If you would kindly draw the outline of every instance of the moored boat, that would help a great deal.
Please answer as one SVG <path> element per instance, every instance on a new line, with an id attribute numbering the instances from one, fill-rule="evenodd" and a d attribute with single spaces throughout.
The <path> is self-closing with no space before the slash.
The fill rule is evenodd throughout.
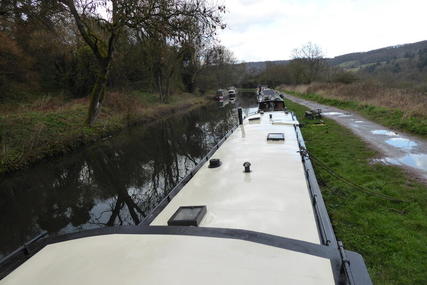
<path id="1" fill-rule="evenodd" d="M 202 161 L 198 166 L 175 187 L 145 219 L 139 226 L 110 227 L 44 239 L 26 246 L 29 254 L 20 256 L 27 261 L 18 266 L 20 261 L 10 267 L 17 267 L 0 282 L 2 284 L 125 284 L 348 284 L 372 284 L 361 256 L 345 249 L 336 238 L 323 201 L 299 127 L 299 122 L 292 112 L 287 111 L 282 98 L 265 94 L 259 101 L 259 112 L 244 118 L 240 108 L 238 117 L 239 123 Z"/>
<path id="2" fill-rule="evenodd" d="M 237 94 L 237 89 L 234 87 L 229 87 L 228 90 L 228 95 L 230 99 L 235 99 Z"/>
<path id="3" fill-rule="evenodd" d="M 228 94 L 226 90 L 222 89 L 218 89 L 215 96 L 215 100 L 220 101 L 221 101 L 228 97 Z"/>

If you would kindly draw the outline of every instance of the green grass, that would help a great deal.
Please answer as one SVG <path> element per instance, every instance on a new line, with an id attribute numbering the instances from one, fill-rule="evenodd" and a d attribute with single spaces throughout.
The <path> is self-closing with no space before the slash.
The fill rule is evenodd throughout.
<path id="1" fill-rule="evenodd" d="M 427 187 L 417 181 L 399 168 L 370 162 L 379 155 L 350 131 L 329 119 L 324 119 L 324 125 L 303 119 L 303 112 L 308 109 L 287 100 L 288 107 L 293 110 L 305 125 L 302 130 L 308 149 L 313 155 L 342 176 L 370 190 L 403 200 L 408 202 L 394 202 L 369 194 L 360 191 L 336 179 L 322 168 L 319 163 L 314 162 L 315 170 L 329 214 L 331 218 L 338 239 L 343 241 L 346 249 L 356 251 L 363 255 L 369 271 L 375 284 L 427 284 Z"/>
<path id="2" fill-rule="evenodd" d="M 256 88 L 238 88 L 238 92 L 252 92 L 256 91 Z"/>
<path id="3" fill-rule="evenodd" d="M 171 97 L 168 104 L 162 104 L 156 94 L 135 91 L 129 94 L 112 93 L 107 95 L 107 100 L 97 121 L 92 127 L 88 127 L 85 123 L 88 105 L 87 99 L 63 102 L 46 101 L 46 103 L 35 102 L 31 104 L 27 102 L 16 105 L 1 105 L 0 110 L 4 108 L 0 114 L 0 174 L 21 169 L 41 159 L 71 151 L 83 144 L 87 144 L 118 131 L 130 125 L 151 121 L 169 116 L 178 111 L 184 111 L 209 102 L 209 97 L 202 97 L 190 94 L 177 94 Z"/>
<path id="4" fill-rule="evenodd" d="M 133 91 L 131 95 L 137 97 L 142 103 L 147 104 L 153 104 L 160 103 L 160 96 L 156 94 L 142 91 Z"/>
<path id="5" fill-rule="evenodd" d="M 369 119 L 385 126 L 395 129 L 408 132 L 412 134 L 424 137 L 427 137 L 427 118 L 422 116 L 407 116 L 404 112 L 399 110 L 365 104 L 354 101 L 347 101 L 322 97 L 322 96 L 315 94 L 303 94 L 291 91 L 286 92 L 290 94 L 305 99 L 347 110 L 351 110 L 355 111 Z"/>

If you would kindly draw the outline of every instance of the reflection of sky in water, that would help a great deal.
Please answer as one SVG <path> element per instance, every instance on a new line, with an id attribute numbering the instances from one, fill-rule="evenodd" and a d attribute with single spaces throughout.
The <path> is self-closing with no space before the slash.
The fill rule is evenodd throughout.
<path id="1" fill-rule="evenodd" d="M 385 141 L 386 143 L 395 147 L 408 150 L 413 148 L 413 147 L 417 146 L 417 143 L 408 139 L 404 138 L 392 138 Z"/>
<path id="2" fill-rule="evenodd" d="M 236 123 L 236 112 L 231 104 L 222 109 L 212 104 L 172 118 L 145 126 L 132 127 L 109 139 L 101 141 L 91 146 L 84 147 L 72 153 L 38 164 L 31 168 L 9 176 L 0 180 L 0 199 L 2 206 L 3 223 L 0 222 L 0 233 L 7 231 L 7 235 L 0 235 L 0 258 L 18 247 L 45 229 L 52 235 L 74 232 L 110 225 L 126 225 L 139 223 L 143 218 L 194 166 Z M 251 108 L 252 101 L 256 103 L 255 98 L 244 106 Z"/>
<path id="3" fill-rule="evenodd" d="M 326 115 L 333 116 L 344 117 L 350 117 L 353 115 L 349 114 L 345 114 L 340 112 L 326 112 L 321 114 Z"/>
<path id="4" fill-rule="evenodd" d="M 249 115 L 257 113 L 258 109 L 258 107 L 251 107 L 247 108 L 244 108 L 243 110 L 246 115 L 246 116 L 250 116 Z"/>
<path id="5" fill-rule="evenodd" d="M 345 115 L 343 113 L 339 112 L 327 112 L 322 114 L 327 115 L 334 116 Z"/>
<path id="6" fill-rule="evenodd" d="M 403 164 L 414 167 L 422 169 L 427 171 L 427 154 L 409 154 L 399 159 Z"/>
<path id="7" fill-rule="evenodd" d="M 371 132 L 372 134 L 381 135 L 391 136 L 395 136 L 398 134 L 392 131 L 384 130 L 372 130 Z"/>
<path id="8" fill-rule="evenodd" d="M 387 164 L 400 165 L 404 165 L 419 169 L 426 171 L 427 171 L 427 154 L 408 154 L 404 156 L 396 159 L 392 158 L 385 158 L 377 160 L 375 161 L 379 161 Z"/>

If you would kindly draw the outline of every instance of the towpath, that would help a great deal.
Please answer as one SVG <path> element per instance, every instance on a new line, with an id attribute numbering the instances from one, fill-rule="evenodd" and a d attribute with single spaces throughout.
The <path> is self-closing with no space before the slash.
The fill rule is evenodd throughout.
<path id="1" fill-rule="evenodd" d="M 311 109 L 322 109 L 322 115 L 336 121 L 341 125 L 351 130 L 357 135 L 376 149 L 382 154 L 381 158 L 376 159 L 377 162 L 400 166 L 408 170 L 423 180 L 427 182 L 427 141 L 411 135 L 395 131 L 368 120 L 358 114 L 333 107 L 302 99 L 288 94 L 284 94 L 285 98 L 294 102 L 305 106 Z"/>

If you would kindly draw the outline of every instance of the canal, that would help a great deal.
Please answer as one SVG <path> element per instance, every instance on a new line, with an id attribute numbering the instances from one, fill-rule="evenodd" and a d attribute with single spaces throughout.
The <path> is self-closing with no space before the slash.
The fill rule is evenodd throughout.
<path id="1" fill-rule="evenodd" d="M 0 186 L 0 259 L 39 233 L 46 230 L 51 236 L 101 227 L 121 225 L 137 225 L 185 175 L 191 171 L 195 166 L 237 122 L 236 107 L 241 106 L 246 114 L 256 110 L 256 97 L 254 93 L 241 93 L 234 102 L 227 101 L 214 103 L 182 115 L 177 115 L 168 119 L 144 126 L 138 126 L 127 129 L 115 136 L 61 157 L 40 163 L 27 170 L 17 172 L 1 179 Z"/>

